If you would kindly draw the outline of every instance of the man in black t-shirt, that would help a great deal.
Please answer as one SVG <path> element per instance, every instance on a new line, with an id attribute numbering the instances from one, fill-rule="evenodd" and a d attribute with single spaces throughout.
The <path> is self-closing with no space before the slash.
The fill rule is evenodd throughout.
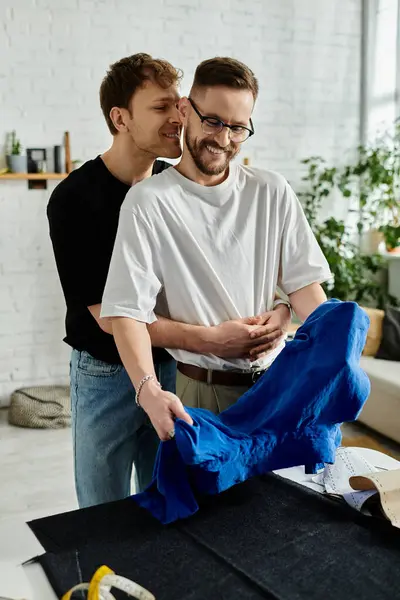
<path id="1" fill-rule="evenodd" d="M 133 461 L 135 463 L 138 489 L 143 489 L 150 480 L 158 440 L 143 411 L 136 407 L 134 390 L 122 364 L 108 322 L 99 318 L 101 301 L 117 229 L 120 207 L 131 185 L 168 167 L 168 163 L 155 160 L 159 156 L 174 158 L 181 156 L 180 124 L 176 107 L 180 72 L 166 61 L 156 60 L 146 54 L 139 54 L 123 59 L 111 66 L 100 87 L 100 104 L 113 139 L 111 148 L 69 175 L 53 192 L 47 210 L 56 263 L 67 306 L 65 342 L 73 348 L 70 369 L 76 492 L 81 507 L 119 499 L 129 495 Z M 154 359 L 163 389 L 175 390 L 176 365 L 169 354 L 161 348 L 154 348 Z"/>
<path id="2" fill-rule="evenodd" d="M 47 210 L 54 253 L 67 308 L 65 342 L 72 347 L 70 371 L 75 478 L 79 506 L 83 507 L 124 498 L 130 494 L 130 485 L 133 463 L 136 473 L 138 490 L 144 489 L 150 481 L 159 439 L 145 413 L 135 402 L 135 391 L 120 358 L 113 338 L 111 321 L 100 318 L 101 301 L 117 230 L 120 207 L 131 185 L 170 166 L 156 157 L 178 158 L 181 154 L 180 137 L 181 128 L 177 107 L 180 72 L 166 61 L 154 59 L 146 54 L 135 54 L 112 65 L 101 85 L 100 100 L 102 110 L 113 139 L 111 148 L 69 175 L 53 192 Z M 156 375 L 164 390 L 175 392 L 176 364 L 163 348 L 179 348 L 199 353 L 213 353 L 222 356 L 243 356 L 256 347 L 265 352 L 274 342 L 274 334 L 259 326 L 259 339 L 251 339 L 250 334 L 261 321 L 257 318 L 231 321 L 209 328 L 174 322 L 159 316 L 157 322 L 149 327 L 152 343 Z"/>

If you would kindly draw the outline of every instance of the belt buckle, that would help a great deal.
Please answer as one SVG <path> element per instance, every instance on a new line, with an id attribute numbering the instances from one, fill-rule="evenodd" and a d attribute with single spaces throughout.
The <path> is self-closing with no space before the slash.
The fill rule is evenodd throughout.
<path id="1" fill-rule="evenodd" d="M 253 385 L 255 384 L 262 375 L 265 372 L 261 370 L 254 370 L 251 375 L 251 377 Z"/>

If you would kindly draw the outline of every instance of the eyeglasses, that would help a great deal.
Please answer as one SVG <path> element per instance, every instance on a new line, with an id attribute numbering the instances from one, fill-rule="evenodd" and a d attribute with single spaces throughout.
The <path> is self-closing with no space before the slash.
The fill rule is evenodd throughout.
<path id="1" fill-rule="evenodd" d="M 251 129 L 240 125 L 230 125 L 215 117 L 205 116 L 202 115 L 190 97 L 188 99 L 191 105 L 201 121 L 203 132 L 207 135 L 217 135 L 222 131 L 224 127 L 228 128 L 230 141 L 237 143 L 242 143 L 255 133 L 252 121 L 250 118 L 250 123 Z"/>

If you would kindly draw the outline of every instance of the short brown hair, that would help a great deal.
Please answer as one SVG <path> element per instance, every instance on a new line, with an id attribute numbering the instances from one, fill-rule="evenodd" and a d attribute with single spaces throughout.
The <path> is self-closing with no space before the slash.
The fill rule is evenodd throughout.
<path id="1" fill-rule="evenodd" d="M 255 101 L 257 97 L 259 89 L 257 80 L 253 72 L 243 63 L 235 59 L 228 57 L 217 57 L 203 61 L 198 66 L 195 73 L 192 89 L 203 87 L 211 87 L 220 85 L 236 89 L 242 89 L 251 91 Z"/>
<path id="2" fill-rule="evenodd" d="M 182 72 L 174 67 L 167 61 L 160 59 L 155 59 L 147 53 L 140 53 L 124 58 L 112 64 L 109 69 L 101 84 L 100 91 L 100 105 L 110 131 L 113 136 L 118 133 L 110 117 L 110 112 L 113 107 L 125 108 L 129 110 L 129 103 L 135 91 L 141 87 L 145 81 L 151 81 L 166 89 L 171 85 L 179 83 L 182 77 Z"/>

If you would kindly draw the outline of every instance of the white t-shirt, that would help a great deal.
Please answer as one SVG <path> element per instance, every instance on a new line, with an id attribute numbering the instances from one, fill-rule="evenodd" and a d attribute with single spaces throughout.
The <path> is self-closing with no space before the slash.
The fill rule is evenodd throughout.
<path id="1" fill-rule="evenodd" d="M 122 204 L 117 235 L 102 303 L 101 317 L 125 316 L 150 324 L 156 320 L 156 313 L 189 324 L 212 326 L 228 320 L 257 315 L 272 308 L 277 285 L 287 295 L 314 282 L 320 283 L 331 278 L 330 269 L 309 226 L 297 197 L 285 179 L 277 173 L 231 164 L 229 176 L 223 183 L 208 188 L 184 177 L 173 167 L 132 187 Z M 170 354 L 178 361 L 210 369 L 232 369 L 249 370 L 255 366 L 267 366 L 282 349 L 283 345 L 256 363 L 246 359 L 222 359 L 213 355 L 199 355 L 183 350 L 169 349 Z"/>

